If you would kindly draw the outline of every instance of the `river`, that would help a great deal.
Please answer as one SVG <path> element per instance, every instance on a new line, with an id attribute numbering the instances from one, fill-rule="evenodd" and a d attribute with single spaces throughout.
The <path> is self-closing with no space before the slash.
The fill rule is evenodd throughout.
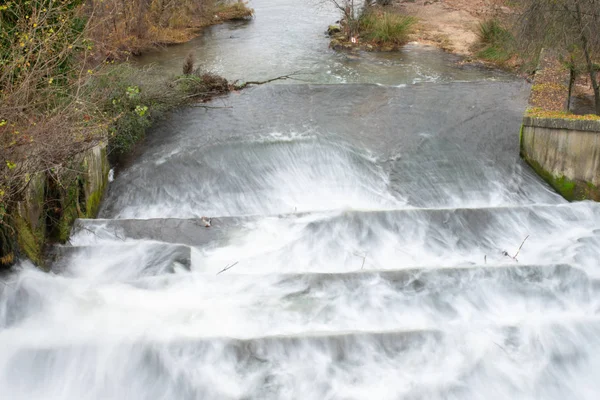
<path id="1" fill-rule="evenodd" d="M 135 160 L 115 176 L 97 220 L 77 220 L 69 245 L 57 249 L 63 255 L 46 274 L 24 261 L 0 286 L 0 398 L 5 399 L 484 399 L 597 399 L 600 388 L 600 340 L 599 297 L 600 207 L 591 202 L 566 203 L 519 159 L 519 129 L 530 86 L 499 71 L 463 65 L 457 57 L 412 43 L 399 53 L 337 53 L 328 49 L 324 30 L 337 16 L 327 5 L 289 0 L 254 0 L 255 21 L 211 27 L 197 40 L 145 56 L 139 64 L 155 63 L 158 73 L 176 73 L 188 51 L 195 51 L 199 64 L 230 79 L 260 80 L 299 71 L 298 80 L 258 86 L 214 100 L 209 108 L 184 108 L 153 128 Z M 213 218 L 207 228 L 203 217 Z"/>

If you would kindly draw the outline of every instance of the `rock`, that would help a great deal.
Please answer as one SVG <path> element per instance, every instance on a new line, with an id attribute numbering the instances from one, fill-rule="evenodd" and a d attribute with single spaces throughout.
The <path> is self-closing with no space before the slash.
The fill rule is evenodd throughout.
<path id="1" fill-rule="evenodd" d="M 208 228 L 211 227 L 212 220 L 213 219 L 208 217 L 202 216 L 201 219 L 202 224 L 203 222 L 204 227 Z"/>
<path id="2" fill-rule="evenodd" d="M 333 35 L 341 32 L 341 27 L 338 25 L 330 25 L 327 31 L 328 35 L 332 36 Z"/>

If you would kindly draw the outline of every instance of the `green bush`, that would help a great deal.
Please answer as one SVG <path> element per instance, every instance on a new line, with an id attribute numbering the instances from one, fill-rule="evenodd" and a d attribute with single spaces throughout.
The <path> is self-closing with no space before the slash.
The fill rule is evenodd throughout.
<path id="1" fill-rule="evenodd" d="M 167 112 L 174 108 L 197 100 L 224 93 L 229 90 L 229 84 L 227 80 L 217 75 L 196 71 L 192 74 L 173 77 L 155 74 L 151 68 L 142 69 L 124 63 L 116 65 L 110 64 L 96 72 L 86 85 L 83 96 L 99 108 L 92 118 L 95 125 L 106 125 L 109 132 L 109 153 L 117 157 L 130 151 L 144 136 L 146 131 L 153 121 L 163 118 Z"/>
<path id="2" fill-rule="evenodd" d="M 380 44 L 384 44 L 388 43 L 398 45 L 406 43 L 408 39 L 408 35 L 412 32 L 417 19 L 413 17 L 389 13 L 367 13 L 361 16 L 359 24 L 361 35 L 365 38 Z"/>
<path id="3" fill-rule="evenodd" d="M 514 36 L 506 29 L 502 26 L 500 22 L 494 19 L 491 19 L 480 23 L 478 32 L 480 49 L 477 53 L 477 57 L 487 60 L 497 62 L 503 62 L 508 60 L 514 54 L 515 42 Z"/>

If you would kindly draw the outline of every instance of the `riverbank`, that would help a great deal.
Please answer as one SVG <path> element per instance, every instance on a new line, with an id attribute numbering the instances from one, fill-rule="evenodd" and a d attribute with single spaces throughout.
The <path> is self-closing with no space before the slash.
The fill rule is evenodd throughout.
<path id="1" fill-rule="evenodd" d="M 474 50 L 479 40 L 479 27 L 482 22 L 502 14 L 510 14 L 510 8 L 503 6 L 496 0 L 418 0 L 413 2 L 407 1 L 396 1 L 390 8 L 396 12 L 415 17 L 419 20 L 419 24 L 411 39 L 420 43 L 432 45 L 456 54 L 470 56 L 474 55 Z"/>
<path id="2" fill-rule="evenodd" d="M 207 27 L 231 21 L 247 20 L 253 18 L 254 10 L 248 7 L 247 3 L 240 0 L 183 0 L 177 4 L 171 5 L 162 5 L 162 1 L 155 6 L 150 5 L 142 22 L 137 22 L 142 27 L 136 27 L 131 21 L 123 20 L 116 22 L 111 22 L 110 17 L 103 15 L 107 7 L 101 7 L 99 11 L 102 22 L 91 29 L 90 35 L 97 45 L 96 54 L 102 60 L 121 60 L 126 59 L 133 55 L 138 55 L 158 47 L 184 43 L 196 37 Z M 135 11 L 135 1 L 130 4 L 122 3 L 115 3 L 110 13 L 127 14 Z"/>
<path id="3" fill-rule="evenodd" d="M 465 56 L 474 56 L 480 39 L 479 30 L 480 24 L 489 19 L 504 15 L 508 15 L 513 11 L 498 0 L 395 0 L 386 5 L 375 4 L 369 7 L 368 13 L 381 16 L 385 15 L 400 16 L 413 19 L 415 23 L 406 36 L 406 41 L 416 42 L 425 45 L 431 45 L 452 53 Z M 342 47 L 338 42 L 332 41 L 332 47 L 343 48 L 351 48 L 357 46 L 365 50 L 379 50 L 388 51 L 398 49 L 397 43 L 382 43 L 378 46 L 367 39 L 362 43 L 359 38 L 356 43 L 343 43 Z"/>
<path id="4" fill-rule="evenodd" d="M 25 3 L 8 3 L 0 8 L 3 28 L 0 37 L 2 71 L 0 75 L 0 145 L 2 156 L 0 164 L 0 267 L 11 265 L 20 255 L 42 265 L 46 243 L 66 242 L 72 224 L 77 217 L 94 218 L 107 183 L 108 163 L 131 151 L 153 122 L 164 117 L 169 110 L 194 102 L 204 101 L 231 90 L 227 80 L 195 68 L 192 63 L 178 76 L 152 76 L 147 69 L 139 69 L 122 62 L 131 55 L 158 45 L 189 39 L 203 27 L 227 21 L 248 18 L 254 12 L 243 3 L 222 3 L 203 1 L 178 2 L 177 7 L 168 10 L 159 2 L 131 2 L 127 4 L 107 1 L 100 4 L 69 1 L 56 5 L 50 0 L 39 0 Z M 117 7 L 130 7 L 139 6 L 135 19 L 125 19 Z M 153 20 L 158 15 L 174 17 L 186 11 L 190 13 L 185 20 Z M 156 33 L 163 24 L 165 28 L 161 35 Z"/>

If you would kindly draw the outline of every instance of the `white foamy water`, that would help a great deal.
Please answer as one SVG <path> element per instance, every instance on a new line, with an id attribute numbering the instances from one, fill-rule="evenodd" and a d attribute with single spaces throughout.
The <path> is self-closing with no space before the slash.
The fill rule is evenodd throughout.
<path id="1" fill-rule="evenodd" d="M 329 146 L 293 139 L 271 143 L 219 145 L 225 150 L 211 155 L 201 166 L 223 178 L 218 165 L 227 166 L 229 178 L 217 180 L 204 201 L 219 201 L 223 213 L 206 229 L 195 211 L 175 206 L 172 197 L 149 197 L 146 204 L 137 197 L 113 219 L 80 221 L 53 274 L 43 273 L 25 262 L 0 290 L 0 386 L 6 399 L 372 399 L 488 399 L 522 398 L 527 399 L 593 399 L 600 388 L 593 378 L 600 344 L 598 270 L 600 207 L 593 203 L 519 204 L 510 196 L 498 207 L 486 195 L 478 200 L 493 206 L 470 208 L 413 208 L 389 191 L 390 179 L 375 158 L 365 157 L 344 146 Z M 300 210 L 278 215 L 264 210 L 284 211 L 295 203 Z M 270 190 L 251 191 L 248 181 Z M 201 191 L 202 183 L 179 192 Z M 182 153 L 169 162 L 187 162 Z"/>
<path id="2" fill-rule="evenodd" d="M 329 51 L 322 31 L 336 14 L 309 1 L 255 0 L 256 21 L 213 28 L 203 37 L 160 57 L 167 68 L 179 71 L 182 59 L 195 47 L 201 64 L 211 70 L 258 80 L 302 69 L 311 83 L 373 82 L 381 85 L 275 85 L 246 90 L 215 101 L 218 108 L 183 110 L 155 127 L 139 157 L 127 169 L 115 171 L 99 220 L 78 220 L 68 244 L 57 247 L 51 273 L 43 273 L 26 261 L 0 282 L 0 400 L 247 400 L 550 399 L 597 399 L 600 392 L 600 290 L 600 206 L 590 202 L 568 204 L 518 159 L 518 131 L 529 88 L 518 82 L 490 82 L 503 74 L 454 65 L 457 59 L 436 51 L 410 46 L 398 54 L 340 54 Z M 477 80 L 486 82 L 438 83 Z"/>

